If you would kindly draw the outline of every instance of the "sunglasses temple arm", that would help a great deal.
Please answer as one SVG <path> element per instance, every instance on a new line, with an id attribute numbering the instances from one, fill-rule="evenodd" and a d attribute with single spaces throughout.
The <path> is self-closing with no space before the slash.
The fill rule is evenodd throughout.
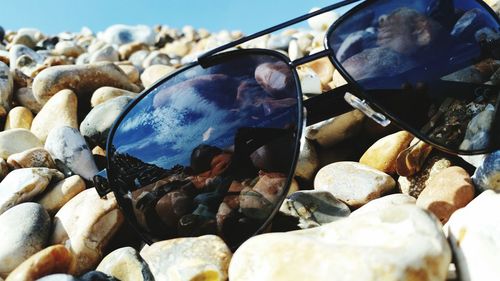
<path id="1" fill-rule="evenodd" d="M 340 2 L 301 16 L 258 32 L 248 36 L 239 39 L 219 47 L 207 52 L 199 57 L 198 58 L 198 62 L 203 65 L 203 61 L 216 54 L 230 48 L 235 47 L 241 44 L 251 40 L 262 36 L 276 31 L 298 23 L 313 17 L 329 11 L 334 10 L 353 3 L 361 1 L 362 0 L 345 0 Z"/>
<path id="2" fill-rule="evenodd" d="M 353 109 L 344 99 L 344 95 L 348 92 L 353 92 L 350 86 L 346 84 L 346 85 L 341 86 L 324 93 L 315 96 L 303 101 L 303 105 L 306 109 L 306 125 L 308 126 L 331 118 L 353 110 Z"/>

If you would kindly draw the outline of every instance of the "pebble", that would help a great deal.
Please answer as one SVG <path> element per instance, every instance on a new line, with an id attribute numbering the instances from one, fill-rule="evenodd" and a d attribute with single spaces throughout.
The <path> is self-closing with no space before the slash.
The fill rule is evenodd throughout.
<path id="1" fill-rule="evenodd" d="M 10 168 L 14 169 L 43 167 L 55 169 L 56 166 L 53 160 L 48 151 L 43 148 L 38 147 L 22 151 L 24 152 L 16 153 L 11 155 L 7 158 L 7 162 Z"/>
<path id="2" fill-rule="evenodd" d="M 64 41 L 60 41 L 55 45 L 54 50 L 54 54 L 58 55 L 62 55 L 68 57 L 72 57 L 76 58 L 86 51 L 74 41 L 70 41 L 62 40 Z"/>
<path id="3" fill-rule="evenodd" d="M 435 214 L 438 219 L 444 224 L 445 224 L 453 213 L 457 210 L 467 205 L 474 197 L 474 187 L 471 179 L 468 173 L 462 168 L 457 166 L 453 166 L 443 170 L 436 174 L 429 180 L 424 189 L 419 196 L 416 203 L 418 206 L 428 210 Z"/>
<path id="4" fill-rule="evenodd" d="M 371 45 L 377 39 L 377 35 L 373 32 L 368 31 L 364 30 L 359 30 L 361 31 L 354 32 L 348 35 L 347 38 L 343 40 L 336 53 L 336 57 L 340 62 L 344 62 L 345 60 L 362 51 Z"/>
<path id="5" fill-rule="evenodd" d="M 136 93 L 117 88 L 111 87 L 109 87 L 105 86 L 107 87 L 102 87 L 96 90 L 93 94 L 91 98 L 91 106 L 94 107 L 107 101 L 114 98 L 124 96 L 134 98 L 138 96 L 138 94 Z"/>
<path id="6" fill-rule="evenodd" d="M 334 70 L 333 76 L 331 84 L 331 88 L 333 89 L 341 86 L 347 84 L 347 82 L 344 78 L 340 73 L 338 70 Z"/>
<path id="7" fill-rule="evenodd" d="M 27 108 L 33 113 L 37 113 L 42 109 L 42 105 L 35 99 L 33 92 L 31 88 L 23 87 L 17 90 L 14 95 L 14 101 L 18 103 L 20 105 Z"/>
<path id="8" fill-rule="evenodd" d="M 119 64 L 118 67 L 126 74 L 129 79 L 130 82 L 133 83 L 138 83 L 140 80 L 140 75 L 138 69 L 133 65 L 123 64 Z"/>
<path id="9" fill-rule="evenodd" d="M 317 174 L 314 180 L 314 189 L 317 190 L 330 192 L 337 198 L 353 208 L 359 207 L 380 196 L 392 190 L 396 184 L 392 177 L 382 172 L 368 166 L 355 162 L 343 161 L 330 164 L 320 169 Z"/>
<path id="10" fill-rule="evenodd" d="M 31 280 L 36 280 L 47 275 L 55 273 L 70 273 L 71 267 L 73 261 L 73 257 L 70 251 L 62 245 L 54 245 L 44 249 L 31 256 L 12 271 L 7 278 L 6 281 Z"/>
<path id="11" fill-rule="evenodd" d="M 55 215 L 53 232 L 51 238 L 51 244 L 62 244 L 69 248 L 75 257 L 73 274 L 79 275 L 96 267 L 102 258 L 104 249 L 123 222 L 123 215 L 118 208 L 116 200 L 112 194 L 108 194 L 107 199 L 101 199 L 94 188 L 90 188 L 81 192 L 64 205 Z"/>
<path id="12" fill-rule="evenodd" d="M 49 216 L 42 206 L 38 204 L 29 202 L 18 205 L 8 210 L 4 213 L 0 215 L 0 236 L 3 239 L 0 239 L 0 277 L 4 278 L 21 263 L 31 256 L 44 248 L 50 235 L 51 225 L 51 221 Z"/>
<path id="13" fill-rule="evenodd" d="M 133 98 L 126 96 L 122 96 L 120 97 L 116 97 L 94 107 L 87 115 L 80 125 L 80 133 L 89 140 L 92 144 L 102 146 L 100 147 L 105 147 L 109 131 L 116 120 Z"/>
<path id="14" fill-rule="evenodd" d="M 358 134 L 362 127 L 365 116 L 360 110 L 354 110 L 338 116 L 321 122 L 310 126 L 306 128 L 306 138 L 316 141 L 323 147 L 331 147 L 340 142 L 350 138 Z"/>
<path id="15" fill-rule="evenodd" d="M 361 163 L 376 169 L 385 173 L 392 174 L 396 174 L 396 160 L 401 152 L 407 148 L 413 138 L 413 135 L 406 131 L 399 131 L 399 132 L 383 137 L 374 143 L 362 156 L 359 161 Z"/>
<path id="16" fill-rule="evenodd" d="M 0 183 L 0 214 L 16 205 L 30 200 L 41 193 L 46 189 L 52 178 L 62 178 L 63 176 L 61 173 L 54 169 L 42 168 L 25 168 L 23 169 L 17 169 L 9 173 Z"/>
<path id="17" fill-rule="evenodd" d="M 9 172 L 9 168 L 6 161 L 2 158 L 0 158 L 0 180 L 1 180 L 6 177 Z"/>
<path id="18" fill-rule="evenodd" d="M 109 27 L 98 37 L 108 43 L 114 45 L 121 45 L 133 42 L 138 42 L 143 43 L 147 45 L 153 45 L 155 42 L 155 35 L 153 31 L 150 27 L 143 25 L 129 26 L 127 25 L 117 24 Z"/>
<path id="19" fill-rule="evenodd" d="M 404 177 L 402 176 L 398 178 L 399 187 L 402 193 L 418 198 L 423 189 L 427 186 L 428 181 L 436 174 L 452 165 L 451 161 L 447 159 L 442 157 L 434 156 L 429 159 L 424 165 L 421 171 L 409 177 Z"/>
<path id="20" fill-rule="evenodd" d="M 318 59 L 314 61 L 307 64 L 307 66 L 313 70 L 318 76 L 320 79 L 322 86 L 325 87 L 332 81 L 334 70 L 333 66 L 329 58 L 325 57 L 325 58 Z M 315 50 L 311 51 L 315 53 Z"/>
<path id="21" fill-rule="evenodd" d="M 9 51 L 10 67 L 11 71 L 14 71 L 16 69 L 20 70 L 29 77 L 34 77 L 38 72 L 38 67 L 42 67 L 43 63 L 44 63 L 45 57 L 37 53 L 27 46 L 16 44 L 11 47 Z"/>
<path id="22" fill-rule="evenodd" d="M 25 34 L 16 34 L 10 43 L 15 44 L 23 45 L 29 48 L 34 48 L 36 45 L 36 43 L 29 35 Z"/>
<path id="23" fill-rule="evenodd" d="M 157 242 L 143 248 L 140 253 L 149 266 L 154 276 L 155 280 L 227 280 L 227 273 L 232 254 L 230 250 L 224 242 L 218 236 L 212 235 L 206 235 L 195 238 L 179 238 Z"/>
<path id="24" fill-rule="evenodd" d="M 36 280 L 37 281 L 82 281 L 77 279 L 71 275 L 67 274 L 63 274 L 61 273 L 59 274 L 51 274 Z"/>
<path id="25" fill-rule="evenodd" d="M 470 37 L 474 38 L 475 31 L 477 30 L 477 26 L 482 24 L 482 21 L 486 20 L 484 15 L 480 9 L 471 9 L 466 12 L 459 18 L 450 34 L 455 37 L 460 38 L 460 40 L 466 40 Z"/>
<path id="26" fill-rule="evenodd" d="M 298 73 L 301 86 L 301 89 L 304 94 L 321 94 L 323 90 L 322 86 L 321 79 L 316 72 L 310 68 L 306 66 L 303 66 L 297 69 L 297 73 Z"/>
<path id="27" fill-rule="evenodd" d="M 299 41 L 296 39 L 294 39 L 290 41 L 288 48 L 288 57 L 289 57 L 291 61 L 295 60 L 304 56 L 304 54 L 299 45 L 297 41 Z"/>
<path id="28" fill-rule="evenodd" d="M 430 145 L 416 138 L 410 143 L 410 146 L 401 152 L 397 157 L 395 168 L 398 175 L 408 177 L 414 175 L 421 170 L 427 158 L 432 151 L 433 147 Z"/>
<path id="29" fill-rule="evenodd" d="M 136 67 L 138 71 L 142 73 L 144 69 L 142 65 L 144 60 L 149 54 L 150 52 L 147 50 L 140 50 L 135 52 L 127 59 Z"/>
<path id="30" fill-rule="evenodd" d="M 36 201 L 44 207 L 51 216 L 58 212 L 61 207 L 78 194 L 86 189 L 86 185 L 83 179 L 79 175 L 75 175 L 64 179 L 58 182 L 53 186 L 48 188 L 48 190 Z"/>
<path id="31" fill-rule="evenodd" d="M 464 139 L 460 145 L 460 149 L 465 151 L 476 150 L 480 150 L 488 148 L 490 144 L 490 133 L 494 120 L 496 112 L 495 107 L 490 103 L 485 109 L 472 118 L 467 127 Z"/>
<path id="32" fill-rule="evenodd" d="M 11 64 L 10 63 L 10 59 L 9 52 L 4 50 L 0 47 L 0 62 L 2 62 L 7 65 Z"/>
<path id="33" fill-rule="evenodd" d="M 50 98 L 33 120 L 31 128 L 31 132 L 44 143 L 51 130 L 59 127 L 66 126 L 74 128 L 78 128 L 77 106 L 78 102 L 77 95 L 71 90 L 66 89 L 60 91 Z"/>
<path id="34" fill-rule="evenodd" d="M 312 180 L 316 172 L 319 168 L 319 161 L 316 149 L 311 141 L 305 138 L 301 143 L 302 147 L 300 149 L 298 161 L 295 170 L 295 176 L 308 180 Z"/>
<path id="35" fill-rule="evenodd" d="M 179 40 L 168 43 L 160 50 L 163 52 L 167 54 L 172 57 L 181 57 L 185 56 L 189 53 L 191 49 L 188 41 L 177 41 Z"/>
<path id="36" fill-rule="evenodd" d="M 12 98 L 14 86 L 14 81 L 9 68 L 4 62 L 0 62 L 0 105 L 7 109 L 9 109 L 11 105 Z"/>
<path id="37" fill-rule="evenodd" d="M 149 88 L 151 86 L 156 82 L 162 78 L 169 74 L 175 70 L 175 68 L 171 66 L 161 65 L 152 65 L 144 70 L 144 72 L 140 75 L 140 79 L 142 82 L 145 88 Z"/>
<path id="38" fill-rule="evenodd" d="M 280 208 L 280 212 L 293 217 L 299 218 L 299 222 L 298 226 L 303 229 L 315 227 L 335 221 L 349 216 L 351 212 L 347 205 L 333 196 L 330 192 L 311 190 L 304 190 L 293 193 L 287 197 Z"/>
<path id="39" fill-rule="evenodd" d="M 96 270 L 112 276 L 122 281 L 153 281 L 155 280 L 150 270 L 148 265 L 134 248 L 130 247 L 123 247 L 115 250 L 106 256 L 97 267 Z"/>
<path id="40" fill-rule="evenodd" d="M 287 50 L 290 42 L 292 38 L 293 37 L 280 34 L 278 35 L 271 35 L 267 41 L 267 47 L 268 49 L 279 50 Z"/>
<path id="41" fill-rule="evenodd" d="M 90 55 L 89 59 L 89 63 L 104 62 L 114 62 L 119 61 L 119 54 L 117 50 L 112 46 L 108 45 L 96 51 Z"/>
<path id="42" fill-rule="evenodd" d="M 118 51 L 121 59 L 123 60 L 127 60 L 133 53 L 138 51 L 141 50 L 149 50 L 149 49 L 148 45 L 141 42 L 129 42 L 131 43 L 124 44 L 120 46 L 119 45 Z"/>
<path id="43" fill-rule="evenodd" d="M 43 147 L 42 142 L 32 133 L 28 130 L 19 128 L 17 129 L 12 129 L 5 131 L 0 132 L 0 155 L 3 159 L 7 159 L 10 155 L 24 151 L 32 148 L 39 147 Z M 11 140 L 16 140 L 15 142 Z"/>
<path id="44" fill-rule="evenodd" d="M 238 248 L 231 261 L 229 271 L 229 279 L 242 281 L 251 280 L 271 280 L 275 281 L 286 280 L 329 280 L 340 278 L 345 281 L 357 280 L 445 280 L 451 258 L 450 248 L 442 232 L 439 222 L 427 212 L 415 206 L 409 205 L 400 205 L 386 208 L 372 212 L 336 221 L 316 228 L 282 233 L 272 233 L 259 235 L 249 239 Z"/>
<path id="45" fill-rule="evenodd" d="M 499 150 L 487 155 L 484 159 L 482 163 L 476 170 L 472 178 L 477 188 L 482 191 L 490 189 L 500 191 L 500 150 Z"/>
<path id="46" fill-rule="evenodd" d="M 469 203 L 466 207 L 456 211 L 451 217 L 447 225 L 450 244 L 454 253 L 455 261 L 461 280 L 496 280 L 500 274 L 500 269 L 497 264 L 500 260 L 500 227 L 500 218 L 498 214 L 500 211 L 500 194 L 490 190 L 486 190 Z"/>
<path id="47" fill-rule="evenodd" d="M 339 18 L 338 14 L 332 11 L 329 11 L 308 19 L 307 21 L 309 26 L 314 30 L 319 31 L 325 31 Z M 320 8 L 313 8 L 308 12 L 311 13 L 316 11 Z"/>
<path id="48" fill-rule="evenodd" d="M 409 195 L 399 193 L 387 195 L 371 201 L 359 208 L 352 212 L 351 216 L 354 216 L 362 214 L 367 214 L 378 211 L 385 208 L 389 208 L 394 206 L 406 204 L 410 204 L 415 205 L 416 203 L 416 199 Z"/>
<path id="49" fill-rule="evenodd" d="M 10 110 L 7 116 L 7 118 L 5 122 L 5 130 L 13 129 L 18 128 L 30 129 L 33 119 L 33 114 L 28 108 L 21 106 L 17 106 Z"/>
<path id="50" fill-rule="evenodd" d="M 153 51 L 144 59 L 143 64 L 143 68 L 147 68 L 150 66 L 159 64 L 162 65 L 170 65 L 170 58 L 167 54 L 159 52 L 160 51 Z"/>
<path id="51" fill-rule="evenodd" d="M 68 65 L 54 66 L 44 70 L 37 75 L 33 82 L 33 92 L 35 97 L 40 103 L 44 104 L 54 95 L 61 90 L 66 89 L 72 89 L 78 96 L 87 95 L 90 99 L 90 95 L 97 89 L 104 86 L 109 86 L 116 87 L 135 92 L 139 91 L 138 86 L 130 83 L 128 77 L 122 72 L 120 68 L 112 63 L 106 62 L 84 65 Z"/>

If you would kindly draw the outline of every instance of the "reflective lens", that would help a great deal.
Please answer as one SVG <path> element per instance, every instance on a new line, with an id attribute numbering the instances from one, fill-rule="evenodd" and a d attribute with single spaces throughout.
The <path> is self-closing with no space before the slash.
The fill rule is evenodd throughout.
<path id="1" fill-rule="evenodd" d="M 492 150 L 500 147 L 499 116 L 499 91 L 496 85 L 500 84 L 500 43 L 499 24 L 496 18 L 482 2 L 461 0 L 428 0 L 420 1 L 408 0 L 400 1 L 380 0 L 363 4 L 339 21 L 328 33 L 328 45 L 334 52 L 335 59 L 348 79 L 358 84 L 366 98 L 384 111 L 401 125 L 440 147 L 457 152 L 468 153 L 478 153 Z"/>
<path id="2" fill-rule="evenodd" d="M 298 145 L 298 137 L 300 132 L 299 95 L 296 76 L 282 57 L 270 52 L 244 52 L 236 56 L 231 53 L 220 55 L 215 65 L 207 68 L 195 65 L 173 75 L 155 86 L 123 115 L 108 142 L 108 165 L 110 181 L 121 206 L 134 226 L 140 231 L 145 239 L 153 241 L 182 236 L 196 236 L 206 234 L 218 234 L 234 247 L 260 229 L 275 211 L 286 194 Z"/>

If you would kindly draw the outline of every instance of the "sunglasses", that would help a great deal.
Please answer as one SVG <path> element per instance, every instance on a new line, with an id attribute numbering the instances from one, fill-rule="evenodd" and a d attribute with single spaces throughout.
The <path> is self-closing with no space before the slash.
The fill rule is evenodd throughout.
<path id="1" fill-rule="evenodd" d="M 326 33 L 324 50 L 292 61 L 280 52 L 262 49 L 233 49 L 244 43 L 318 15 L 359 1 L 347 0 L 321 9 L 219 47 L 200 56 L 196 62 L 187 65 L 153 85 L 132 102 L 115 122 L 107 139 L 107 168 L 94 177 L 96 190 L 102 197 L 113 190 L 120 207 L 135 230 L 149 243 L 170 238 L 217 234 L 233 249 L 250 237 L 266 229 L 286 195 L 292 180 L 299 152 L 303 127 L 341 114 L 356 108 L 383 126 L 392 122 L 424 141 L 446 152 L 462 154 L 480 154 L 499 149 L 500 140 L 499 121 L 500 46 L 499 19 L 483 1 L 467 0 L 412 0 L 396 1 L 382 0 L 364 1 L 335 21 Z M 327 56 L 348 84 L 304 100 L 296 67 Z"/>

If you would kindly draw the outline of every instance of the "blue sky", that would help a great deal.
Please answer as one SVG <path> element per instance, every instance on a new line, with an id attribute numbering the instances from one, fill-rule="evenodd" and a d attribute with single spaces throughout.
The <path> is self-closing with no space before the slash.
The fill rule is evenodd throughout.
<path id="1" fill-rule="evenodd" d="M 196 28 L 204 27 L 211 31 L 217 31 L 222 29 L 241 30 L 246 33 L 251 33 L 307 12 L 313 7 L 324 7 L 340 0 L 253 0 L 180 0 L 170 1 L 150 0 L 138 1 L 82 0 L 25 0 L 21 1 L 11 0 L 2 2 L 2 15 L 0 19 L 0 26 L 13 30 L 23 27 L 35 27 L 48 34 L 56 34 L 63 31 L 79 31 L 82 26 L 87 26 L 95 32 L 103 30 L 110 25 L 118 23 L 129 24 L 146 24 L 152 26 L 156 24 L 165 24 L 175 28 L 190 24 Z"/>

